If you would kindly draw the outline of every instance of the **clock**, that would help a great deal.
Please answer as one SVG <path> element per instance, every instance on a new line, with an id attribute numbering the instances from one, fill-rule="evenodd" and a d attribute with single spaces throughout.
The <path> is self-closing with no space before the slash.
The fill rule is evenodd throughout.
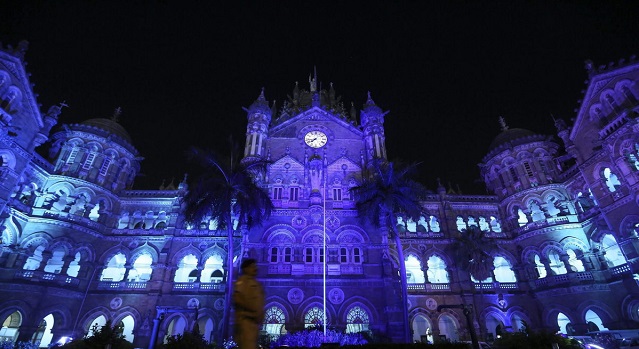
<path id="1" fill-rule="evenodd" d="M 319 148 L 323 146 L 327 143 L 327 138 L 326 134 L 320 131 L 314 130 L 309 132 L 304 136 L 304 140 L 307 145 L 314 148 Z"/>

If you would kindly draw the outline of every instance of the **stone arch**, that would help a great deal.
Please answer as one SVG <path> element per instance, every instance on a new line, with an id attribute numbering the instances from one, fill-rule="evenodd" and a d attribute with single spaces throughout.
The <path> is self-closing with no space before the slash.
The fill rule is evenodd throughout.
<path id="1" fill-rule="evenodd" d="M 25 323 L 25 318 L 27 318 L 29 314 L 33 314 L 33 310 L 29 305 L 29 304 L 23 301 L 19 300 L 11 300 L 4 302 L 0 303 L 0 321 L 3 321 L 9 316 L 15 312 L 17 312 L 21 315 L 22 323 Z"/>
<path id="2" fill-rule="evenodd" d="M 639 215 L 628 215 L 623 218 L 620 224 L 618 229 L 621 240 L 625 240 L 632 237 L 636 236 L 639 232 Z M 611 235 L 616 236 L 615 233 Z"/>
<path id="3" fill-rule="evenodd" d="M 190 244 L 189 245 L 181 249 L 176 252 L 171 260 L 172 265 L 178 265 L 179 262 L 186 256 L 190 254 L 194 255 L 200 263 L 202 261 L 202 257 L 201 253 L 199 249 Z"/>
<path id="4" fill-rule="evenodd" d="M 352 296 L 347 299 L 338 307 L 337 312 L 338 316 L 337 319 L 339 319 L 345 323 L 346 317 L 350 309 L 355 306 L 359 306 L 363 309 L 367 311 L 370 317 L 369 321 L 372 323 L 376 320 L 379 319 L 379 315 L 374 305 L 367 299 L 363 297 L 359 296 Z"/>
<path id="5" fill-rule="evenodd" d="M 94 262 L 96 257 L 93 248 L 95 247 L 90 244 L 81 244 L 76 247 L 71 253 L 74 255 L 78 253 L 78 251 L 81 255 L 81 260 L 87 262 Z"/>
<path id="6" fill-rule="evenodd" d="M 323 310 L 323 301 L 322 297 L 318 296 L 312 296 L 307 298 L 298 306 L 297 311 L 295 315 L 295 321 L 300 323 L 304 323 L 304 318 L 308 311 L 314 307 L 318 307 Z M 336 311 L 332 303 L 328 302 L 326 304 L 326 315 L 327 323 L 330 323 L 338 319 Z"/>
<path id="7" fill-rule="evenodd" d="M 0 238 L 2 242 L 1 245 L 8 246 L 17 245 L 18 241 L 19 231 L 18 227 L 13 220 L 5 220 L 5 229 L 0 232 Z"/>
<path id="8" fill-rule="evenodd" d="M 6 167 L 11 169 L 15 169 L 16 163 L 16 159 L 14 154 L 7 150 L 4 149 L 0 150 L 0 167 Z"/>
<path id="9" fill-rule="evenodd" d="M 457 312 L 450 309 L 445 309 L 437 315 L 433 325 L 439 332 L 440 336 L 444 334 L 443 330 L 440 326 L 441 322 L 447 320 L 452 321 L 453 325 L 457 331 L 462 328 L 461 323 L 465 323 L 461 319 L 460 315 Z M 459 339 L 457 338 L 447 338 L 448 340 L 452 340 L 454 341 Z M 455 333 L 454 335 L 459 335 Z"/>
<path id="10" fill-rule="evenodd" d="M 277 307 L 282 310 L 287 321 L 291 321 L 294 311 L 289 301 L 282 298 L 278 296 L 273 296 L 266 299 L 264 310 L 273 307 Z"/>
<path id="11" fill-rule="evenodd" d="M 535 327 L 535 324 L 531 323 L 531 318 L 525 309 L 519 306 L 513 306 L 506 311 L 505 315 L 508 319 L 509 324 L 514 331 L 516 326 L 519 325 L 515 323 L 516 321 L 515 317 L 517 317 L 526 323 L 528 326 Z"/>
<path id="12" fill-rule="evenodd" d="M 32 319 L 32 325 L 37 326 L 47 315 L 51 314 L 54 319 L 54 329 L 67 329 L 71 330 L 70 326 L 72 325 L 73 317 L 69 308 L 66 304 L 56 304 L 40 309 L 38 309 L 35 313 Z"/>
<path id="13" fill-rule="evenodd" d="M 202 252 L 202 262 L 204 262 L 214 255 L 217 255 L 221 257 L 222 261 L 225 261 L 227 256 L 227 252 L 228 251 L 223 248 L 216 244 L 212 246 L 211 246 Z"/>
<path id="14" fill-rule="evenodd" d="M 131 259 L 130 257 L 131 262 L 135 261 L 140 255 L 145 254 L 149 254 L 151 257 L 154 264 L 158 262 L 159 258 L 159 254 L 155 247 L 149 245 L 147 241 L 144 245 L 138 247 L 131 252 Z"/>
<path id="15" fill-rule="evenodd" d="M 50 243 L 52 239 L 51 235 L 45 232 L 38 232 L 30 235 L 20 242 L 20 247 L 28 249 L 32 253 L 37 247 L 42 246 L 48 248 Z"/>
<path id="16" fill-rule="evenodd" d="M 103 306 L 99 306 L 85 312 L 85 314 L 79 319 L 76 331 L 79 330 L 87 333 L 90 328 L 94 325 L 93 321 L 99 317 L 104 316 L 107 321 L 111 320 L 111 310 Z"/>
<path id="17" fill-rule="evenodd" d="M 368 234 L 359 227 L 352 225 L 345 225 L 340 227 L 334 231 L 334 235 L 336 235 L 335 241 L 339 243 L 348 239 L 349 235 L 353 239 L 352 243 L 366 243 L 370 242 Z M 358 242 L 353 240 L 359 240 Z"/>
<path id="18" fill-rule="evenodd" d="M 325 238 L 327 244 L 332 242 L 331 241 L 330 236 L 327 231 L 326 235 L 322 230 L 321 230 L 314 226 L 312 226 L 308 228 L 310 229 L 305 229 L 306 231 L 302 237 L 301 240 L 302 243 L 317 243 L 321 241 Z"/>
<path id="19" fill-rule="evenodd" d="M 103 264 L 101 265 L 106 265 L 107 262 L 117 254 L 120 253 L 124 255 L 128 264 L 131 260 L 130 257 L 130 250 L 126 247 L 122 245 L 117 245 L 112 247 L 105 251 L 99 259 L 99 263 Z"/>
<path id="20" fill-rule="evenodd" d="M 264 232 L 262 242 L 273 243 L 276 239 L 280 239 L 284 238 L 292 243 L 296 243 L 296 235 L 297 231 L 289 225 L 283 224 L 278 224 L 272 226 Z"/>
<path id="21" fill-rule="evenodd" d="M 577 307 L 577 311 L 581 317 L 579 319 L 585 321 L 586 313 L 590 310 L 594 311 L 601 319 L 605 323 L 612 323 L 618 321 L 619 319 L 618 313 L 604 303 L 598 300 L 594 299 L 590 299 L 583 302 Z"/>
<path id="22" fill-rule="evenodd" d="M 487 335 L 488 333 L 494 334 L 494 338 L 497 338 L 497 335 L 504 331 L 506 326 L 510 325 L 509 320 L 501 310 L 493 306 L 487 306 L 482 312 L 480 318 L 483 322 L 483 326 L 486 330 Z M 494 320 L 496 320 L 500 323 L 495 323 Z"/>
<path id="23" fill-rule="evenodd" d="M 567 316 L 571 323 L 575 323 L 575 319 L 580 319 L 580 317 L 574 313 L 571 309 L 563 305 L 554 303 L 546 306 L 543 310 L 541 315 L 542 321 L 541 325 L 546 327 L 550 329 L 551 331 L 555 331 L 559 329 L 557 323 L 557 318 L 559 313 L 562 313 Z"/>
<path id="24" fill-rule="evenodd" d="M 584 241 L 573 236 L 569 236 L 562 238 L 559 242 L 562 246 L 563 250 L 565 251 L 568 249 L 577 249 L 581 251 L 582 253 L 585 252 L 589 251 L 589 245 L 585 242 Z"/>

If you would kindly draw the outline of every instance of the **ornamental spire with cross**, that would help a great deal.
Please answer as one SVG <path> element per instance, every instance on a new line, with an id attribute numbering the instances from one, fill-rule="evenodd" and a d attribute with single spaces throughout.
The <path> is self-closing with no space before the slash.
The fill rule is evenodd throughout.
<path id="1" fill-rule="evenodd" d="M 504 118 L 502 117 L 504 116 L 500 116 L 499 118 L 499 122 L 501 127 L 501 130 L 504 131 L 508 130 L 509 128 L 506 123 Z"/>
<path id="2" fill-rule="evenodd" d="M 113 115 L 111 119 L 112 121 L 117 122 L 122 113 L 122 111 L 121 107 L 116 107 L 118 108 L 115 108 Z"/>

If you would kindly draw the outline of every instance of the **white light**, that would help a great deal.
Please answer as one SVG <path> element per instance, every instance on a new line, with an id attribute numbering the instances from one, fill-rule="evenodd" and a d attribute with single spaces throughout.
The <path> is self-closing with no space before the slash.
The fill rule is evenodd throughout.
<path id="1" fill-rule="evenodd" d="M 57 343 L 63 345 L 67 343 L 72 341 L 73 339 L 73 338 L 65 336 L 62 336 Z"/>

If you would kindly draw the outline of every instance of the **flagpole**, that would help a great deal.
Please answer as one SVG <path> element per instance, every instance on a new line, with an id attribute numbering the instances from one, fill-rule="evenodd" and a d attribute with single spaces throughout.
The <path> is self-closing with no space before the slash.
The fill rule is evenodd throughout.
<path id="1" fill-rule="evenodd" d="M 327 330 L 326 297 L 326 263 L 327 259 L 326 248 L 326 184 L 327 182 L 326 177 L 326 173 L 324 174 L 323 193 L 322 198 L 323 196 L 323 326 L 324 340 L 327 334 Z M 327 172 L 325 170 L 322 172 Z"/>

